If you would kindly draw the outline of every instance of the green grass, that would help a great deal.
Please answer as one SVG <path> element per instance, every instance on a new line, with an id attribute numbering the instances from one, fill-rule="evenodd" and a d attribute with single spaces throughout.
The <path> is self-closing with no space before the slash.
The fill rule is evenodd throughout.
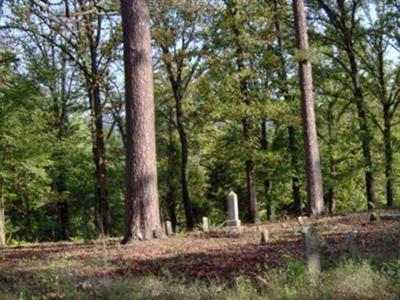
<path id="1" fill-rule="evenodd" d="M 233 283 L 209 282 L 192 282 L 188 279 L 179 279 L 166 271 L 166 275 L 161 278 L 149 276 L 139 278 L 130 276 L 93 278 L 85 280 L 74 278 L 69 275 L 58 272 L 45 272 L 39 273 L 32 279 L 13 286 L 9 286 L 7 290 L 0 291 L 0 299 L 24 299 L 116 299 L 177 299 L 181 300 L 192 299 L 303 299 L 395 299 L 400 296 L 400 259 L 387 263 L 373 257 L 369 259 L 343 259 L 335 266 L 330 266 L 322 271 L 320 285 L 316 287 L 311 285 L 305 265 L 301 262 L 288 259 L 286 266 L 280 269 L 272 269 L 261 275 L 253 278 L 238 276 Z"/>

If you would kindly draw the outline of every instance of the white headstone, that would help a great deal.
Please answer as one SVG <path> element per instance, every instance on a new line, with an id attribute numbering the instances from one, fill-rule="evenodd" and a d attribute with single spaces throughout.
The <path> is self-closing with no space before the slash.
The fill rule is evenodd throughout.
<path id="1" fill-rule="evenodd" d="M 204 232 L 209 232 L 209 224 L 208 219 L 207 217 L 203 217 L 202 220 L 203 223 L 202 228 Z"/>
<path id="2" fill-rule="evenodd" d="M 166 221 L 165 225 L 166 235 L 169 236 L 173 234 L 172 223 L 170 221 Z"/>
<path id="3" fill-rule="evenodd" d="M 232 191 L 231 191 L 228 196 L 227 200 L 228 212 L 228 219 L 226 225 L 231 227 L 239 227 L 241 226 L 241 222 L 239 218 L 238 201 L 238 199 L 237 194 Z"/>

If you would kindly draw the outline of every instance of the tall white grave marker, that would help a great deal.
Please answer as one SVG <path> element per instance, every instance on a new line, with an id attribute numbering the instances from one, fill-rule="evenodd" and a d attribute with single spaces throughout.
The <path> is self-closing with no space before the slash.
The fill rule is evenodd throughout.
<path id="1" fill-rule="evenodd" d="M 230 227 L 239 227 L 241 226 L 241 222 L 239 218 L 238 201 L 238 199 L 237 194 L 232 191 L 231 191 L 228 196 L 227 200 L 228 212 L 228 219 L 226 225 Z"/>

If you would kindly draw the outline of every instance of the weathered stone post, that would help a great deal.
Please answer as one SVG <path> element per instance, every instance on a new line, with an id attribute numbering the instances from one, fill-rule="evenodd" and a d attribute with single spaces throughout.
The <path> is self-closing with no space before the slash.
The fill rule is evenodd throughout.
<path id="1" fill-rule="evenodd" d="M 226 225 L 226 226 L 231 227 L 235 227 L 239 228 L 241 226 L 241 222 L 239 218 L 238 201 L 238 199 L 237 194 L 232 191 L 231 191 L 228 196 L 227 200 L 228 208 L 228 219 Z"/>
<path id="2" fill-rule="evenodd" d="M 353 232 L 351 231 L 350 230 L 347 234 L 347 249 L 350 255 L 353 257 L 355 253 L 354 245 Z"/>
<path id="3" fill-rule="evenodd" d="M 263 246 L 267 245 L 267 243 L 269 240 L 269 233 L 268 229 L 265 229 L 261 231 L 261 235 L 260 244 Z"/>
<path id="4" fill-rule="evenodd" d="M 320 263 L 319 240 L 317 231 L 314 225 L 312 225 L 303 227 L 302 231 L 302 235 L 304 244 L 305 252 L 305 257 L 307 262 L 308 268 L 311 278 L 312 284 L 318 285 L 321 270 Z"/>
<path id="5" fill-rule="evenodd" d="M 172 223 L 170 221 L 166 221 L 165 224 L 165 231 L 167 236 L 169 236 L 173 234 L 173 232 Z"/>
<path id="6" fill-rule="evenodd" d="M 207 217 L 203 217 L 202 220 L 202 228 L 203 232 L 209 232 L 209 224 L 208 219 Z"/>

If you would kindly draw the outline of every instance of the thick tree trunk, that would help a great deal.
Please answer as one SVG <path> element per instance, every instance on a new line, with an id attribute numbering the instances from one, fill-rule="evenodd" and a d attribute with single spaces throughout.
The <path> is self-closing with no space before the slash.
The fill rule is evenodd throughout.
<path id="1" fill-rule="evenodd" d="M 125 92 L 127 127 L 126 180 L 126 207 L 125 230 L 123 244 L 136 239 L 148 239 L 162 235 L 160 220 L 157 184 L 154 102 L 152 66 L 152 59 L 149 9 L 147 0 L 122 0 L 121 5 L 123 29 L 125 76 Z"/>
<path id="2" fill-rule="evenodd" d="M 296 132 L 294 126 L 288 126 L 288 149 L 289 149 L 291 165 L 295 175 L 292 178 L 292 191 L 293 207 L 294 213 L 300 215 L 302 212 L 300 182 L 298 174 L 299 174 L 298 153 L 296 143 Z M 288 102 L 292 101 L 289 95 L 289 89 L 287 76 L 286 63 L 285 58 L 283 52 L 283 46 L 282 35 L 279 16 L 279 12 L 278 1 L 274 0 L 274 6 L 275 18 L 274 16 L 275 29 L 277 37 L 278 55 L 280 62 L 280 69 L 278 73 L 282 83 L 280 90 L 286 101 Z"/>
<path id="3" fill-rule="evenodd" d="M 319 145 L 317 135 L 315 111 L 314 106 L 313 91 L 312 70 L 311 63 L 306 57 L 305 53 L 300 53 L 305 56 L 299 58 L 299 82 L 301 90 L 302 102 L 302 115 L 303 123 L 304 145 L 306 165 L 307 191 L 309 215 L 320 215 L 324 210 L 322 179 L 320 165 Z M 299 51 L 307 52 L 309 48 L 308 41 L 308 36 L 306 22 L 306 17 L 303 0 L 293 0 L 293 8 L 295 21 L 296 37 Z"/>
<path id="4" fill-rule="evenodd" d="M 181 147 L 181 166 L 180 179 L 182 191 L 182 197 L 184 208 L 186 220 L 186 226 L 189 231 L 193 229 L 194 225 L 193 209 L 192 208 L 189 191 L 189 167 L 188 169 L 189 161 L 189 148 L 187 136 L 184 126 L 184 120 L 182 102 L 182 97 L 179 97 L 179 99 L 176 99 L 176 115 L 178 131 L 180 139 Z"/>
<path id="5" fill-rule="evenodd" d="M 267 175 L 264 181 L 264 190 L 266 201 L 266 214 L 267 220 L 271 220 L 272 218 L 272 200 L 270 196 L 270 193 L 271 183 Z M 268 151 L 268 144 L 266 120 L 265 118 L 262 122 L 261 127 L 261 146 L 264 151 Z"/>
<path id="6" fill-rule="evenodd" d="M 5 209 L 4 192 L 2 179 L 0 179 L 0 247 L 4 247 L 6 244 L 6 237 L 5 218 Z"/>
<path id="7" fill-rule="evenodd" d="M 387 207 L 389 208 L 393 207 L 394 201 L 393 177 L 393 150 L 392 143 L 391 126 L 392 126 L 391 122 L 391 118 L 389 108 L 385 106 L 384 109 L 384 134 L 385 156 L 385 169 L 386 189 L 386 193 Z"/>

